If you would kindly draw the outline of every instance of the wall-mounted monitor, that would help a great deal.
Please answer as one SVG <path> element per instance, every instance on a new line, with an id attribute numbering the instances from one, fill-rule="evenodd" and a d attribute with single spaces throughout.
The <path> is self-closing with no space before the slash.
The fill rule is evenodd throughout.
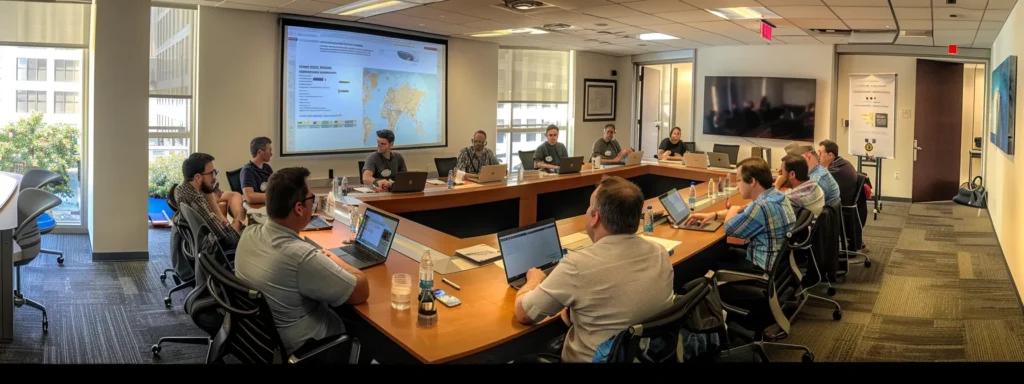
<path id="1" fill-rule="evenodd" d="M 704 103 L 704 113 L 701 124 L 704 134 L 806 141 L 814 141 L 816 86 L 816 79 L 764 77 L 709 76 L 705 78 Z"/>
<path id="2" fill-rule="evenodd" d="M 288 156 L 374 151 L 377 146 L 376 130 L 389 129 L 395 133 L 395 148 L 446 147 L 446 73 L 447 41 L 425 37 L 353 26 L 288 19 L 283 19 L 282 44 L 281 155 Z"/>

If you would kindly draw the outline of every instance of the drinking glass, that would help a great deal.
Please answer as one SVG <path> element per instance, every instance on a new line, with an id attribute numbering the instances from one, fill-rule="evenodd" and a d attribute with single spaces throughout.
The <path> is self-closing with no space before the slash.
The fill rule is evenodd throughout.
<path id="1" fill-rule="evenodd" d="M 412 289 L 411 282 L 411 275 L 404 273 L 397 273 L 392 276 L 391 295 L 391 305 L 393 309 L 400 310 L 408 310 L 410 307 L 411 293 Z"/>

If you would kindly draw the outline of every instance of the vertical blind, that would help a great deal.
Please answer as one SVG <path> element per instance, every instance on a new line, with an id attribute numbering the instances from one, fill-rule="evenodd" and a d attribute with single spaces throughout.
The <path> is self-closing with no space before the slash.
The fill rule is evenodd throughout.
<path id="1" fill-rule="evenodd" d="M 514 102 L 552 102 L 567 103 L 569 98 L 569 53 L 562 51 L 529 50 L 521 49 L 501 49 L 499 55 L 498 100 Z"/>
<path id="2" fill-rule="evenodd" d="M 53 3 L 6 1 L 0 1 L 0 43 L 28 45 L 39 44 L 77 46 L 86 47 L 89 43 L 90 17 L 91 4 L 67 3 Z"/>

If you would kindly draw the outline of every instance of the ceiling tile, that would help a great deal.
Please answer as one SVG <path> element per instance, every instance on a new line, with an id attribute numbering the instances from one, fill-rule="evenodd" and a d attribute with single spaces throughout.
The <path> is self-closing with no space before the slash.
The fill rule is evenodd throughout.
<path id="1" fill-rule="evenodd" d="M 805 36 L 808 34 L 804 30 L 796 27 L 778 27 L 773 32 L 773 36 Z"/>
<path id="2" fill-rule="evenodd" d="M 888 8 L 888 4 L 887 0 L 822 0 L 831 7 L 884 7 Z"/>
<path id="3" fill-rule="evenodd" d="M 958 21 L 938 20 L 933 21 L 933 28 L 937 30 L 975 30 L 979 29 L 980 22 L 976 21 Z"/>
<path id="4" fill-rule="evenodd" d="M 931 0 L 891 0 L 893 7 L 922 7 L 931 8 Z"/>
<path id="5" fill-rule="evenodd" d="M 821 42 L 825 44 L 833 44 L 838 45 L 843 44 L 847 44 L 849 39 L 846 37 L 839 37 L 824 36 L 816 38 Z"/>
<path id="6" fill-rule="evenodd" d="M 704 10 L 694 10 L 690 11 L 685 11 L 662 13 L 655 13 L 656 16 L 669 20 L 680 23 L 723 20 L 723 19 Z"/>
<path id="7" fill-rule="evenodd" d="M 840 20 L 836 19 L 789 19 L 790 22 L 799 27 L 806 29 L 845 29 L 849 28 Z"/>
<path id="8" fill-rule="evenodd" d="M 844 20 L 893 20 L 892 13 L 888 7 L 831 7 L 832 11 L 840 18 Z"/>
<path id="9" fill-rule="evenodd" d="M 691 35 L 704 32 L 698 29 L 680 24 L 676 24 L 668 24 L 652 26 L 648 26 L 644 27 L 654 32 L 662 33 L 681 38 L 686 38 Z"/>
<path id="10" fill-rule="evenodd" d="M 864 29 L 885 30 L 887 29 L 896 30 L 895 25 L 891 20 L 844 20 L 845 24 L 852 29 Z M 903 28 L 902 23 L 900 28 Z"/>
<path id="11" fill-rule="evenodd" d="M 834 19 L 838 17 L 826 6 L 777 6 L 769 8 L 774 12 L 787 19 Z"/>
<path id="12" fill-rule="evenodd" d="M 899 37 L 896 42 L 897 45 L 908 45 L 929 46 L 933 46 L 933 37 Z"/>
<path id="13" fill-rule="evenodd" d="M 999 31 L 991 30 L 979 30 L 974 38 L 976 42 L 980 40 L 982 41 L 993 42 L 997 36 Z"/>
<path id="14" fill-rule="evenodd" d="M 659 41 L 661 44 L 676 48 L 699 48 L 706 47 L 709 45 L 698 42 L 686 39 L 678 39 L 674 40 L 669 40 Z"/>
<path id="15" fill-rule="evenodd" d="M 454 24 L 435 25 L 432 29 L 442 32 L 448 35 L 461 34 L 474 33 L 480 31 L 476 31 L 472 28 L 460 25 Z"/>
<path id="16" fill-rule="evenodd" d="M 224 1 L 216 6 L 222 8 L 227 8 L 252 11 L 269 11 L 273 9 L 273 8 L 265 6 L 252 5 L 248 4 L 242 4 Z"/>
<path id="17" fill-rule="evenodd" d="M 899 20 L 931 20 L 933 16 L 930 8 L 922 8 L 902 7 L 894 8 L 896 15 Z"/>
<path id="18" fill-rule="evenodd" d="M 978 29 L 985 30 L 1000 30 L 1005 22 L 991 21 L 982 21 L 980 24 L 980 28 Z"/>
<path id="19" fill-rule="evenodd" d="M 1008 10 L 994 10 L 990 9 L 985 11 L 984 14 L 983 21 L 1006 21 L 1009 15 L 1010 11 Z"/>
<path id="20" fill-rule="evenodd" d="M 709 32 L 721 34 L 730 33 L 748 33 L 752 35 L 753 31 L 738 25 L 729 21 L 722 20 L 720 21 L 698 22 L 694 23 L 688 23 L 685 25 Z"/>
<path id="21" fill-rule="evenodd" d="M 931 20 L 899 20 L 899 26 L 901 30 L 930 30 L 933 28 Z"/>
<path id="22" fill-rule="evenodd" d="M 774 39 L 783 41 L 788 44 L 821 44 L 821 42 L 815 38 L 810 36 L 780 36 Z"/>
<path id="23" fill-rule="evenodd" d="M 760 30 L 760 20 L 753 19 L 751 20 L 733 20 L 731 21 L 745 28 L 749 29 Z M 768 19 L 776 27 L 776 31 L 778 31 L 778 28 L 787 27 L 791 27 L 795 26 L 792 23 L 785 19 L 777 18 L 779 19 Z"/>
<path id="24" fill-rule="evenodd" d="M 499 7 L 487 6 L 478 6 L 459 10 L 455 13 L 486 19 L 500 20 L 506 17 L 514 16 L 517 14 L 509 10 Z"/>
<path id="25" fill-rule="evenodd" d="M 616 4 L 602 6 L 582 8 L 577 9 L 578 12 L 605 18 L 622 17 L 637 17 L 644 16 L 644 13 Z"/>
<path id="26" fill-rule="evenodd" d="M 316 15 L 316 17 L 326 18 L 339 20 L 350 21 L 355 21 L 361 18 L 357 16 L 346 16 L 334 14 L 331 14 L 321 13 Z"/>
<path id="27" fill-rule="evenodd" d="M 980 21 L 985 11 L 983 10 L 977 10 L 964 8 L 945 7 L 941 8 L 933 8 L 933 20 L 959 20 Z"/>
<path id="28" fill-rule="evenodd" d="M 734 7 L 755 7 L 762 6 L 755 0 L 685 0 L 683 1 L 697 8 L 708 9 Z"/>
<path id="29" fill-rule="evenodd" d="M 607 5 L 615 5 L 612 2 L 604 0 L 547 0 L 543 2 L 562 8 L 567 9 L 585 8 L 602 6 Z"/>
<path id="30" fill-rule="evenodd" d="M 692 6 L 677 0 L 645 0 L 622 4 L 627 7 L 650 14 L 693 10 L 697 9 Z"/>
<path id="31" fill-rule="evenodd" d="M 973 44 L 975 37 L 976 31 L 970 30 L 936 30 L 933 32 L 934 44 L 940 46 L 953 44 L 964 45 L 968 45 Z"/>
<path id="32" fill-rule="evenodd" d="M 605 20 L 601 18 L 572 11 L 564 10 L 551 11 L 553 12 L 538 13 L 535 17 L 553 22 L 558 22 L 570 24 L 586 22 L 595 23 Z"/>
<path id="33" fill-rule="evenodd" d="M 993 9 L 1012 10 L 1017 0 L 989 0 L 987 7 L 989 9 Z"/>
<path id="34" fill-rule="evenodd" d="M 308 12 L 312 11 L 318 13 L 339 7 L 339 5 L 333 3 L 323 2 L 312 0 L 296 0 L 282 6 L 284 9 Z"/>
<path id="35" fill-rule="evenodd" d="M 272 7 L 274 8 L 279 7 L 291 2 L 291 0 L 235 0 L 230 3 L 252 5 L 266 7 Z"/>
<path id="36" fill-rule="evenodd" d="M 720 35 L 708 32 L 699 31 L 689 34 L 686 38 L 706 44 L 713 45 L 742 45 L 742 43 L 736 40 Z"/>
<path id="37" fill-rule="evenodd" d="M 469 33 L 471 33 L 491 31 L 507 29 L 512 29 L 509 25 L 501 23 L 497 21 L 489 20 L 481 20 L 462 25 L 473 30 Z"/>
<path id="38" fill-rule="evenodd" d="M 970 9 L 980 10 L 985 9 L 988 2 L 988 0 L 957 0 L 955 4 L 946 4 L 946 0 L 932 0 L 932 4 L 933 8 L 956 7 Z"/>
<path id="39" fill-rule="evenodd" d="M 423 6 L 420 6 L 399 11 L 397 12 L 403 14 L 438 21 L 455 24 L 464 24 L 482 20 L 480 18 L 474 17 L 451 12 Z"/>
<path id="40" fill-rule="evenodd" d="M 805 5 L 826 5 L 820 0 L 758 0 L 762 5 L 766 7 L 782 6 Z"/>
<path id="41" fill-rule="evenodd" d="M 497 1 L 491 0 L 447 0 L 429 4 L 428 7 L 449 11 L 455 11 L 482 6 L 485 6 L 497 3 Z M 333 2 L 338 0 L 328 0 Z"/>
<path id="42" fill-rule="evenodd" d="M 504 17 L 497 21 L 511 25 L 514 28 L 536 27 L 549 23 L 545 20 L 527 16 L 513 14 L 511 17 Z"/>
<path id="43" fill-rule="evenodd" d="M 611 20 L 628 25 L 639 26 L 662 25 L 671 21 L 654 16 L 645 14 L 641 16 L 618 18 L 610 18 Z"/>

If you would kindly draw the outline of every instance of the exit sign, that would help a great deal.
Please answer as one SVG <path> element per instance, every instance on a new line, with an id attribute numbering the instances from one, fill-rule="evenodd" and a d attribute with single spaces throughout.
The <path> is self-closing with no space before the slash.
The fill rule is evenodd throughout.
<path id="1" fill-rule="evenodd" d="M 767 41 L 772 42 L 772 36 L 774 27 L 775 26 L 765 20 L 761 20 L 760 29 L 760 33 L 762 38 Z"/>

